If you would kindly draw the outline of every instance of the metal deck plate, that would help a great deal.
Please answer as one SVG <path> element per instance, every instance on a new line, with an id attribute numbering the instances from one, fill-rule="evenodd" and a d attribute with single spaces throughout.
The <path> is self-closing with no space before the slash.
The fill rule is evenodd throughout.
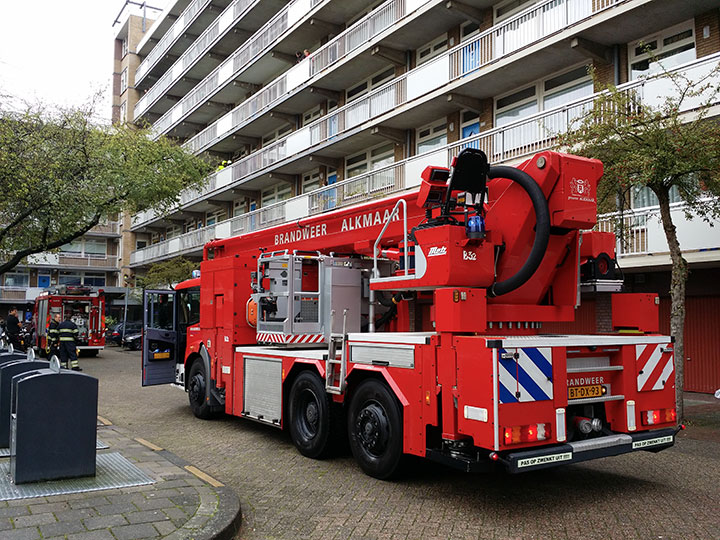
<path id="1" fill-rule="evenodd" d="M 99 450 L 108 449 L 109 445 L 98 439 L 96 441 L 96 449 Z M 0 448 L 0 458 L 7 457 L 11 456 L 10 455 L 10 449 L 8 448 Z"/>
<path id="2" fill-rule="evenodd" d="M 97 471 L 96 476 L 17 485 L 11 484 L 9 471 L 10 467 L 9 460 L 0 464 L 0 500 L 10 500 L 102 490 L 151 484 L 155 481 L 125 458 L 119 452 L 97 454 Z"/>

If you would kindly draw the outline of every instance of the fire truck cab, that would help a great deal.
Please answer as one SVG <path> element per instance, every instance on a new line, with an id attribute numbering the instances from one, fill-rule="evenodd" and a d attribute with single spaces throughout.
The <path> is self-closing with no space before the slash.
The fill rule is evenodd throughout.
<path id="1" fill-rule="evenodd" d="M 175 291 L 146 291 L 143 385 L 176 383 L 186 390 L 195 416 L 206 419 L 223 412 L 288 430 L 299 452 L 311 458 L 326 457 L 345 439 L 363 471 L 380 479 L 394 475 L 404 455 L 422 456 L 469 472 L 500 464 L 514 473 L 641 450 L 658 451 L 673 445 L 676 432 L 672 339 L 658 334 L 658 303 L 655 295 L 612 294 L 612 333 L 584 335 L 543 335 L 543 322 L 573 322 L 582 285 L 609 294 L 622 288 L 615 270 L 614 235 L 590 231 L 596 222 L 596 185 L 603 173 L 600 161 L 544 151 L 517 167 L 490 166 L 481 150 L 465 149 L 450 168 L 427 167 L 420 188 L 238 236 L 209 242 L 205 247 L 200 277 L 179 285 Z"/>

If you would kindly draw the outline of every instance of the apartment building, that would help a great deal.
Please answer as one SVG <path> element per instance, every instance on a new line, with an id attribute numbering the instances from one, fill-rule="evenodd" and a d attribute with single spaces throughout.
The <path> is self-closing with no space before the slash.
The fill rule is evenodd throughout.
<path id="1" fill-rule="evenodd" d="M 666 91 L 661 83 L 643 80 L 658 69 L 645 51 L 648 44 L 665 67 L 697 74 L 720 61 L 720 10 L 713 0 L 307 0 L 175 0 L 161 13 L 136 46 L 139 62 L 129 77 L 137 100 L 131 111 L 119 101 L 120 117 L 152 124 L 155 135 L 173 137 L 195 153 L 205 153 L 232 163 L 211 175 L 202 188 L 183 193 L 177 209 L 166 216 L 148 211 L 134 216 L 130 229 L 136 237 L 128 266 L 136 272 L 152 263 L 179 255 L 199 259 L 205 242 L 305 217 L 417 186 L 425 165 L 447 165 L 460 150 L 468 146 L 484 149 L 493 164 L 514 164 L 553 144 L 555 135 L 592 103 L 597 90 L 587 71 L 593 65 L 602 83 L 612 83 L 655 100 Z M 651 290 L 663 294 L 663 317 L 667 317 L 668 251 L 652 194 L 641 190 L 633 194 L 632 210 L 622 215 L 632 239 L 618 244 L 619 258 L 630 290 Z M 681 241 L 691 268 L 688 326 L 720 323 L 720 286 L 710 278 L 720 266 L 720 228 L 686 218 L 679 202 L 674 209 Z M 720 368 L 702 343 L 686 347 L 702 367 L 696 374 L 688 367 L 688 388 L 709 392 L 711 383 L 720 386 Z M 617 216 L 601 216 L 601 227 L 611 227 Z M 594 313 L 587 312 L 587 324 L 596 324 Z"/>

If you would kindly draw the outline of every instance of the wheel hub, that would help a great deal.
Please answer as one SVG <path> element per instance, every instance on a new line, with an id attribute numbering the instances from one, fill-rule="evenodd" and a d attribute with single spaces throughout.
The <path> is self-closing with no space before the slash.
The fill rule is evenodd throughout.
<path id="1" fill-rule="evenodd" d="M 319 417 L 317 404 L 313 401 L 308 404 L 305 412 L 305 416 L 307 421 L 309 425 L 315 428 L 317 427 L 318 417 Z"/>
<path id="2" fill-rule="evenodd" d="M 190 380 L 189 391 L 189 397 L 193 402 L 201 404 L 204 399 L 205 393 L 205 386 L 204 379 L 201 374 L 197 374 Z"/>
<path id="3" fill-rule="evenodd" d="M 384 410 L 378 404 L 370 404 L 363 408 L 358 417 L 355 425 L 360 444 L 369 452 L 375 455 L 379 455 L 384 451 L 387 446 L 389 435 L 389 423 Z"/>

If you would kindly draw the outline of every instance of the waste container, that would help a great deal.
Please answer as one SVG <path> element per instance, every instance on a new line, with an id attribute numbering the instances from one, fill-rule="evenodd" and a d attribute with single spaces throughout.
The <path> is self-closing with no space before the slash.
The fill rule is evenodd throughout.
<path id="1" fill-rule="evenodd" d="M 96 439 L 98 388 L 98 380 L 86 374 L 65 370 L 40 369 L 19 374 L 12 378 L 10 449 L 10 476 L 15 484 L 88 476 L 94 476 L 96 472 Z"/>
<path id="2" fill-rule="evenodd" d="M 10 426 L 12 378 L 16 375 L 30 371 L 34 371 L 40 369 L 46 369 L 50 366 L 48 361 L 34 361 L 30 362 L 21 360 L 7 360 L 3 362 L 4 357 L 0 357 L 0 448 L 8 448 L 10 445 Z"/>

